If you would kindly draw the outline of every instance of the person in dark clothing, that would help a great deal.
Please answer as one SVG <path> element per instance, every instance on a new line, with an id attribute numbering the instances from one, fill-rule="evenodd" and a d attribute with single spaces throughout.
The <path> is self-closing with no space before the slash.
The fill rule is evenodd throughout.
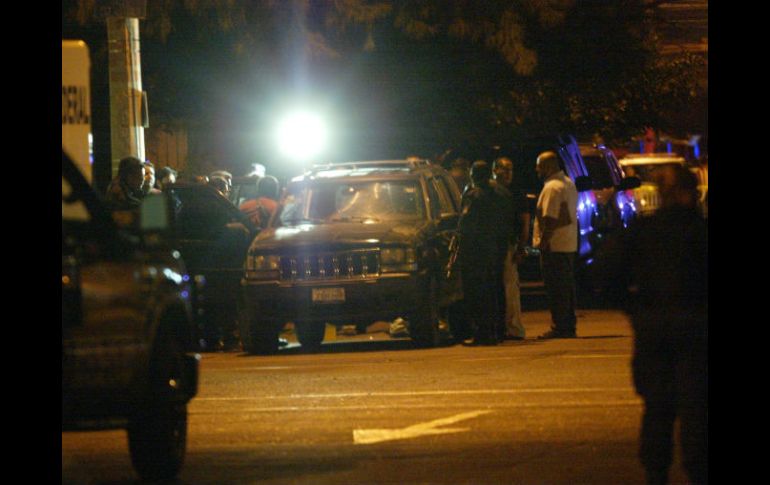
<path id="1" fill-rule="evenodd" d="M 178 174 L 176 170 L 168 166 L 163 167 L 157 172 L 156 187 L 157 188 L 162 190 L 167 186 L 175 183 Z"/>
<path id="2" fill-rule="evenodd" d="M 450 174 L 455 181 L 461 193 L 464 193 L 467 188 L 470 184 L 469 161 L 462 157 L 454 160 L 451 165 Z"/>
<path id="3" fill-rule="evenodd" d="M 156 174 L 154 165 L 151 161 L 147 160 L 143 163 L 144 177 L 144 182 L 142 187 L 142 191 L 145 196 L 149 194 L 157 194 L 162 193 L 160 189 L 156 187 Z"/>
<path id="4" fill-rule="evenodd" d="M 504 321 L 504 315 L 500 312 L 505 308 L 500 300 L 504 295 L 502 273 L 504 260 L 510 237 L 510 218 L 500 216 L 510 210 L 510 197 L 501 190 L 492 186 L 490 182 L 492 171 L 490 165 L 480 159 L 472 164 L 471 173 L 472 187 L 464 194 L 462 214 L 459 223 L 459 256 L 466 311 L 470 320 L 473 338 L 464 342 L 468 345 L 496 345 L 501 337 L 497 334 Z"/>
<path id="5" fill-rule="evenodd" d="M 144 182 L 144 163 L 135 157 L 130 156 L 124 158 L 120 161 L 117 175 L 108 186 L 106 193 L 105 200 L 112 211 L 139 209 L 144 195 L 142 189 Z"/>
<path id="6" fill-rule="evenodd" d="M 631 318 L 634 332 L 634 350 L 632 368 L 635 388 L 644 401 L 644 412 L 640 436 L 640 458 L 650 484 L 666 484 L 672 459 L 674 423 L 679 419 L 683 465 L 691 483 L 703 484 L 708 482 L 707 421 L 708 372 L 707 359 L 708 333 L 708 245 L 707 222 L 698 212 L 697 179 L 687 168 L 671 165 L 657 174 L 661 206 L 652 216 L 636 219 L 627 230 L 613 235 L 600 250 L 590 272 L 594 285 L 608 294 L 619 288 L 628 289 L 623 295 L 625 309 Z"/>
<path id="7" fill-rule="evenodd" d="M 513 161 L 507 157 L 499 157 L 493 164 L 494 180 L 498 185 L 507 189 L 511 198 L 511 218 L 513 222 L 513 228 L 504 262 L 503 274 L 505 294 L 503 300 L 505 306 L 503 311 L 504 319 L 504 325 L 501 330 L 503 339 L 520 340 L 525 338 L 525 329 L 521 320 L 520 286 L 518 272 L 518 265 L 523 259 L 525 255 L 525 248 L 529 240 L 531 219 L 525 194 L 514 180 L 513 167 Z"/>

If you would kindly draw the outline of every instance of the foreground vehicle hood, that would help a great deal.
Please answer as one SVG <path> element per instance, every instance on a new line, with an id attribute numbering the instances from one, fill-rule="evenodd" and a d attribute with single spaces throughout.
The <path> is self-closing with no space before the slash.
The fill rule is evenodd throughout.
<path id="1" fill-rule="evenodd" d="M 250 249 L 272 250 L 289 247 L 326 245 L 343 247 L 368 245 L 413 243 L 417 237 L 425 223 L 421 221 L 408 225 L 401 222 L 382 222 L 371 224 L 356 223 L 307 224 L 291 227 L 273 228 L 262 231 L 252 244 Z"/>

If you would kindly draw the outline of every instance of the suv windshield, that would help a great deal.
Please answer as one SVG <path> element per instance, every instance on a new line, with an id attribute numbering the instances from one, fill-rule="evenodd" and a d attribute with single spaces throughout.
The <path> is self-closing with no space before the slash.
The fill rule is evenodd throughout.
<path id="1" fill-rule="evenodd" d="M 611 187 L 614 185 L 612 177 L 606 160 L 600 155 L 583 155 L 582 157 L 595 189 Z"/>
<path id="2" fill-rule="evenodd" d="M 642 182 L 649 183 L 655 183 L 655 174 L 663 167 L 677 165 L 676 163 L 652 163 L 650 164 L 641 164 L 625 165 L 624 170 L 627 176 L 637 176 Z"/>
<path id="3" fill-rule="evenodd" d="M 416 181 L 375 181 L 350 183 L 345 181 L 321 181 L 310 184 L 299 184 L 291 187 L 283 202 L 277 224 L 281 226 L 289 226 L 307 222 L 320 223 L 355 222 L 373 222 L 425 218 L 425 212 L 421 189 Z"/>

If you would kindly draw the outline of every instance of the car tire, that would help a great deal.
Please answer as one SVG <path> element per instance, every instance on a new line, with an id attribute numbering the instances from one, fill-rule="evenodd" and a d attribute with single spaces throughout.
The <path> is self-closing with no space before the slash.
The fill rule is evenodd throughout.
<path id="1" fill-rule="evenodd" d="M 305 322 L 301 323 L 296 323 L 296 329 L 297 337 L 302 347 L 306 350 L 317 350 L 320 348 L 324 338 L 325 330 L 325 323 L 311 322 Z"/>
<path id="2" fill-rule="evenodd" d="M 415 345 L 422 348 L 435 347 L 439 345 L 441 341 L 441 333 L 439 327 L 440 310 L 438 299 L 438 283 L 435 277 L 429 277 L 428 281 L 421 288 L 418 293 L 417 300 L 417 309 L 409 322 L 409 333 Z"/>
<path id="3" fill-rule="evenodd" d="M 184 375 L 184 357 L 182 347 L 170 333 L 165 332 L 159 335 L 155 343 L 149 369 L 150 383 L 149 395 L 135 415 L 130 418 L 128 428 L 129 451 L 134 468 L 143 480 L 165 480 L 173 478 L 179 473 L 183 463 L 186 449 L 187 415 Z"/>

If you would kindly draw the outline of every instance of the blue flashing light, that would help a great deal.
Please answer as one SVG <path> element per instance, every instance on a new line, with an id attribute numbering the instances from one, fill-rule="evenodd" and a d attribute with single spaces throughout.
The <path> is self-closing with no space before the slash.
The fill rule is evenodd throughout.
<path id="1" fill-rule="evenodd" d="M 189 297 L 189 292 L 185 290 L 181 292 L 181 296 L 185 299 L 188 299 Z"/>
<path id="2" fill-rule="evenodd" d="M 188 274 L 185 274 L 182 279 L 183 279 L 184 282 L 189 282 L 190 278 Z"/>
<path id="3" fill-rule="evenodd" d="M 694 146 L 694 154 L 695 158 L 700 158 L 700 151 L 699 144 L 696 142 Z"/>

